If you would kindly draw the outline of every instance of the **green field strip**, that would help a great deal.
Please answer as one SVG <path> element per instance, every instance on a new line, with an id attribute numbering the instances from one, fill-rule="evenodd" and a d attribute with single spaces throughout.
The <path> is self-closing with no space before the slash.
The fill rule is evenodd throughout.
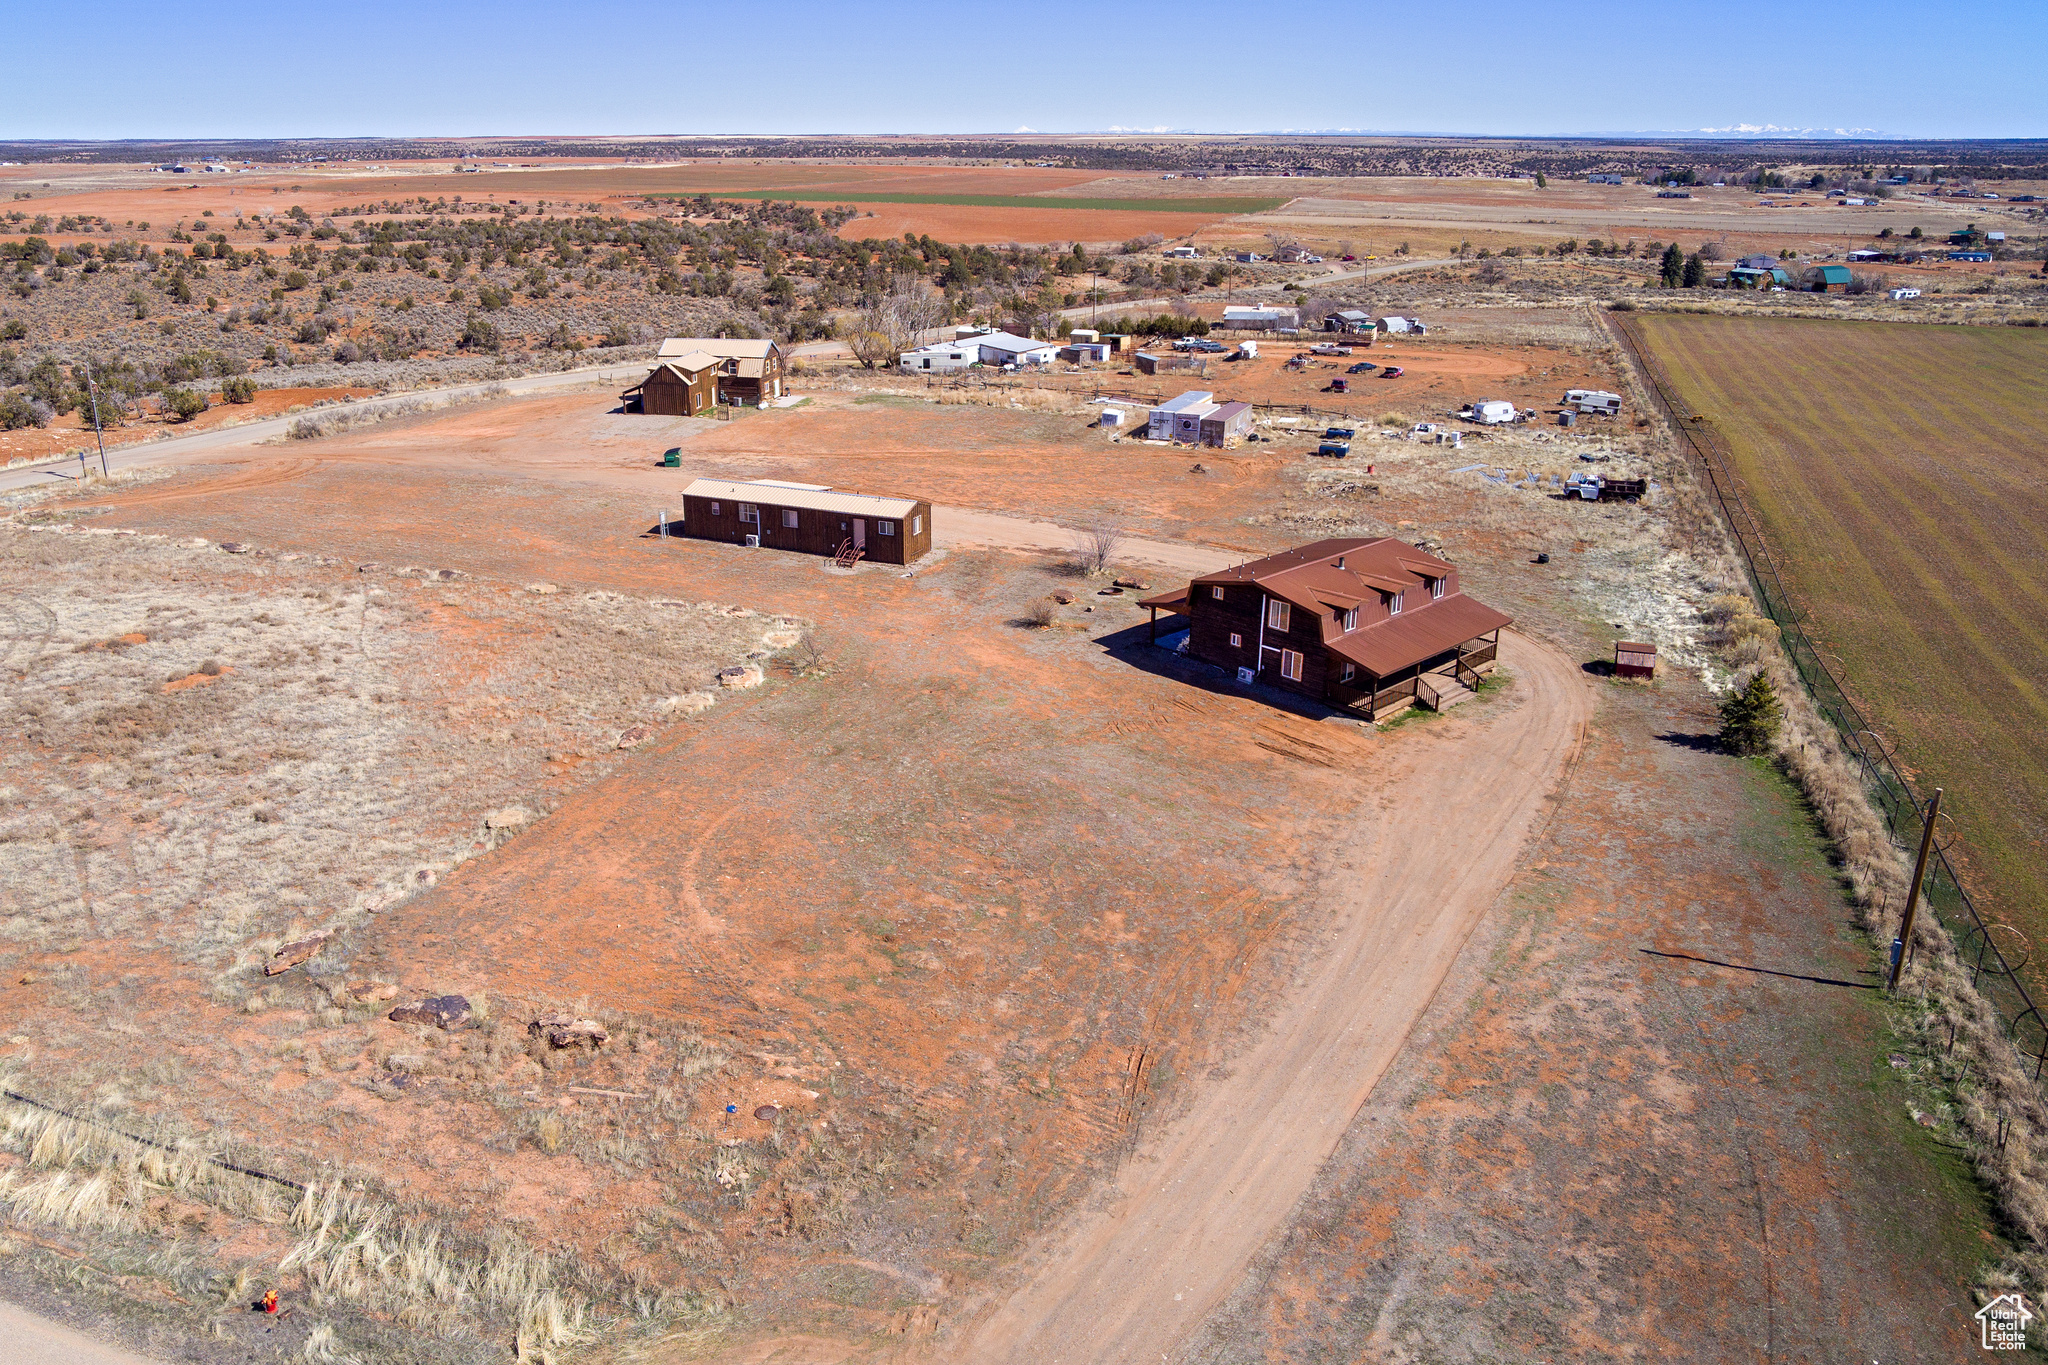
<path id="1" fill-rule="evenodd" d="M 1135 212 L 1169 212 L 1227 216 L 1264 212 L 1288 202 L 1284 198 L 1111 199 L 1015 195 L 929 194 L 888 192 L 821 193 L 816 191 L 712 190 L 697 192 L 685 191 L 650 193 L 645 198 L 675 200 L 709 197 L 714 200 L 847 204 L 902 204 L 947 206 Z"/>
<path id="2" fill-rule="evenodd" d="M 1859 697 L 1924 786 L 1945 785 L 1966 839 L 1961 855 L 1981 873 L 1992 896 L 1985 912 L 2048 933 L 2048 885 L 2040 831 L 2048 814 L 2048 494 L 2048 423 L 2033 408 L 2048 383 L 2048 339 L 2015 330 L 1818 321 L 1659 316 L 1644 329 L 1686 401 L 1716 424 L 1780 567 L 1823 643 L 1840 654 Z"/>

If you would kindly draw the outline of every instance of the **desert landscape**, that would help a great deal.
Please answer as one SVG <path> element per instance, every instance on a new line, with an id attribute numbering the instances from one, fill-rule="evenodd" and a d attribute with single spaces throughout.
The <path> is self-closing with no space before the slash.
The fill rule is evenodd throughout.
<path id="1" fill-rule="evenodd" d="M 0 1002 L 0 1292 L 29 1322 L 147 1360 L 806 1362 L 1954 1359 L 1979 1347 L 1979 1308 L 2040 1289 L 2042 1100 L 2009 990 L 1983 981 L 1983 942 L 2022 965 L 2037 929 L 2027 455 L 2047 298 L 2034 164 L 1963 148 L 1923 178 L 1893 148 L 1116 138 L 927 147 L 912 140 L 379 142 L 375 147 L 165 147 L 183 172 L 67 145 L 1 168 L 11 293 L 0 297 Z M 1372 670 L 1365 703 L 1278 657 L 1236 672 L 1203 653 L 1197 588 L 1292 553 L 1360 556 L 1376 545 L 1417 565 L 1411 624 L 1443 581 L 1511 622 L 1481 668 Z M 1729 497 L 1760 524 L 1804 630 L 1827 643 L 1913 785 L 1951 795 L 1940 847 L 1995 925 L 1926 913 L 1888 981 L 1914 854 L 1866 792 L 1864 751 L 1809 699 Z M 774 548 L 780 502 L 843 516 L 869 494 L 928 509 L 930 551 L 899 566 L 870 551 L 894 522 L 843 522 L 822 554 Z M 2004 234 L 1985 260 L 1855 261 L 1853 290 L 1822 269 L 1915 231 Z M 1227 437 L 1152 440 L 1148 417 L 1190 391 L 1245 408 Z M 1058 355 L 930 373 L 896 357 L 938 341 Z M 1762 253 L 1819 289 L 1715 288 L 1737 259 Z M 760 503 L 727 540 L 692 533 L 709 497 Z M 658 410 L 662 364 L 710 406 Z M 1695 417 L 1726 438 L 1733 482 L 1701 456 Z M 1235 326 L 1247 304 L 1293 316 L 1285 332 Z M 1907 371 L 1939 395 L 1909 408 L 1889 395 Z"/>

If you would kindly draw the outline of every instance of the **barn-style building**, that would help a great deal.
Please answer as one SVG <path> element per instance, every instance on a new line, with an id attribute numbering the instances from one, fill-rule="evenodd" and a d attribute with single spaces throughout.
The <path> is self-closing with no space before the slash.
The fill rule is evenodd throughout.
<path id="1" fill-rule="evenodd" d="M 825 486 L 772 480 L 745 482 L 698 478 L 684 489 L 682 520 L 667 527 L 670 534 L 835 557 L 848 564 L 858 560 L 909 565 L 931 549 L 931 508 L 927 501 L 847 492 Z"/>
<path id="2" fill-rule="evenodd" d="M 1235 671 L 1241 682 L 1258 681 L 1376 721 L 1413 703 L 1438 710 L 1465 698 L 1496 662 L 1499 633 L 1513 619 L 1462 593 L 1456 566 L 1391 537 L 1329 539 L 1197 578 L 1186 588 L 1139 601 L 1150 610 L 1156 640 L 1161 609 L 1186 616 L 1188 656 Z"/>
<path id="3" fill-rule="evenodd" d="M 774 340 L 722 338 L 670 338 L 661 343 L 654 368 L 644 381 L 621 394 L 627 411 L 664 415 L 696 415 L 716 404 L 757 406 L 784 396 L 784 357 Z"/>

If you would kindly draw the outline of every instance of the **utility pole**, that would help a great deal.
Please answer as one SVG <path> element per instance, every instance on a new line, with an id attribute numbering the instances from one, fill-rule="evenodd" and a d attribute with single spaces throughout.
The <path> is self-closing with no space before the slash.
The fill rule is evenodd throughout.
<path id="1" fill-rule="evenodd" d="M 1887 989 L 1895 991 L 1900 981 L 1907 949 L 1911 941 L 1920 896 L 1942 798 L 1942 789 L 1936 788 L 1928 805 L 1922 837 L 1910 886 L 1908 899 L 1899 933 L 1892 946 L 1891 968 Z"/>
<path id="2" fill-rule="evenodd" d="M 96 386 L 91 376 L 89 360 L 82 362 L 85 371 L 98 448 L 102 466 L 103 478 L 110 477 L 106 458 L 99 414 L 97 409 Z M 81 457 L 82 467 L 83 474 L 83 457 Z"/>

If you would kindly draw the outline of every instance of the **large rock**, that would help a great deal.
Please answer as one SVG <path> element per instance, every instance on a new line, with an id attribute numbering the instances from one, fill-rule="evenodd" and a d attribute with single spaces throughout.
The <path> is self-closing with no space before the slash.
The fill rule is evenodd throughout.
<path id="1" fill-rule="evenodd" d="M 758 686 L 763 682 L 765 676 L 762 669 L 756 664 L 745 664 L 729 667 L 719 672 L 718 679 L 721 686 L 730 689 L 746 689 Z"/>
<path id="2" fill-rule="evenodd" d="M 470 1026 L 474 1021 L 471 1006 L 465 997 L 451 994 L 438 997 L 431 997 L 415 1003 L 393 1009 L 387 1017 L 394 1022 L 428 1025 L 447 1030 L 455 1030 Z"/>
<path id="3" fill-rule="evenodd" d="M 578 1018 L 564 1010 L 540 1014 L 528 1027 L 531 1035 L 545 1039 L 552 1048 L 587 1047 L 594 1050 L 608 1041 L 608 1031 L 596 1020 Z"/>
<path id="4" fill-rule="evenodd" d="M 281 946 L 265 966 L 265 976 L 276 976 L 309 960 L 332 935 L 333 930 L 320 930 L 307 937 Z"/>

